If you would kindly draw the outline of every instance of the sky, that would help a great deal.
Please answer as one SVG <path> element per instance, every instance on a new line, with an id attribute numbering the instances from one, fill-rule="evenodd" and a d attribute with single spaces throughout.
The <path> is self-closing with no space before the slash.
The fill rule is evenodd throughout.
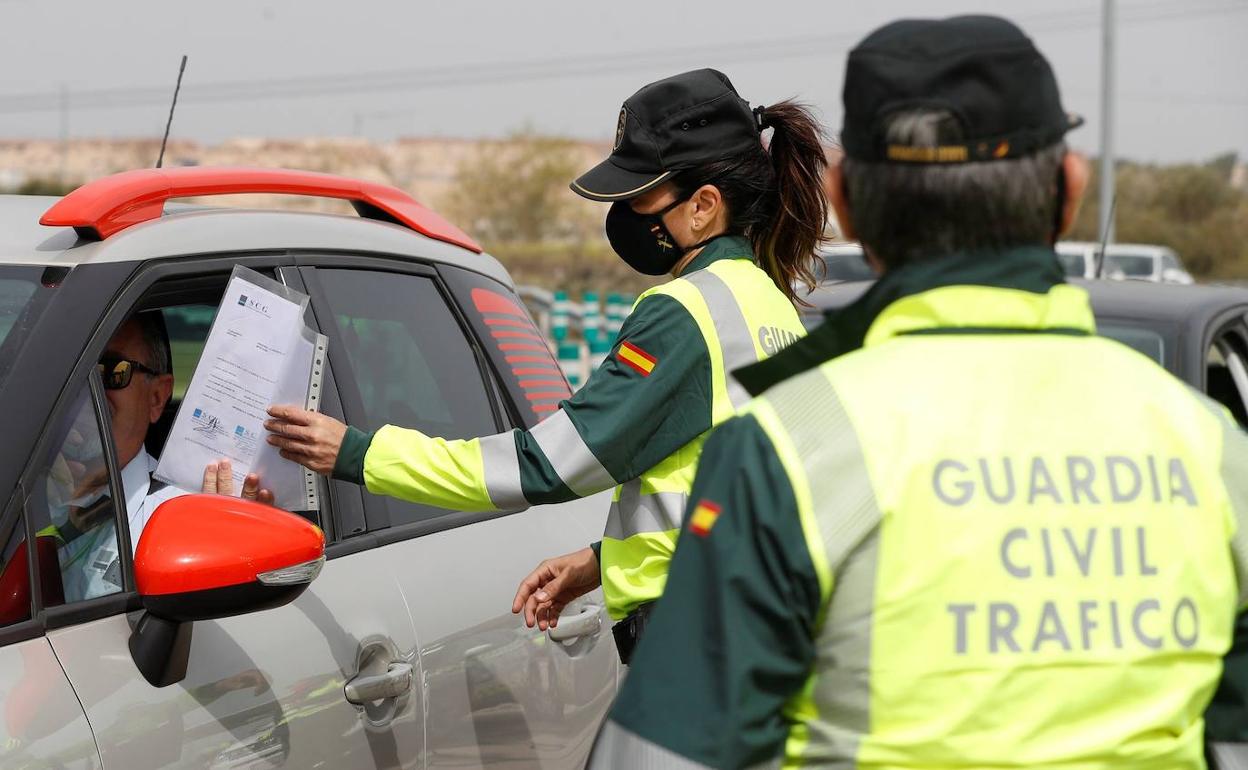
<path id="1" fill-rule="evenodd" d="M 191 3 L 174 0 L 0 0 L 0 139 L 159 136 L 164 128 L 180 56 L 190 56 L 171 135 L 213 143 L 235 137 L 361 136 L 386 141 L 400 136 L 497 137 L 525 127 L 578 138 L 609 139 L 623 99 L 648 82 L 688 69 L 709 65 L 727 72 L 743 97 L 758 105 L 795 96 L 813 105 L 834 135 L 841 122 L 840 95 L 846 53 L 865 34 L 891 19 L 991 11 L 1018 22 L 1054 65 L 1067 109 L 1084 115 L 1088 123 L 1068 138 L 1075 148 L 1096 155 L 1100 145 L 1101 0 L 854 0 L 692 0 L 635 0 L 631 2 L 480 0 L 431 1 L 227 0 Z M 1248 0 L 1115 0 L 1117 89 L 1114 140 L 1117 156 L 1148 162 L 1202 161 L 1229 151 L 1248 159 Z"/>

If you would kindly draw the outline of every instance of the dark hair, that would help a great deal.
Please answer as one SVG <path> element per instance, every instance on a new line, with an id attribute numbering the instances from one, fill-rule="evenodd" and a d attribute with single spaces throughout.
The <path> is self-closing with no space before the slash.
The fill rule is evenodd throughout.
<path id="1" fill-rule="evenodd" d="M 806 106 L 787 100 L 755 111 L 763 127 L 774 129 L 768 148 L 763 143 L 741 155 L 717 161 L 680 173 L 673 181 L 680 195 L 689 195 L 703 185 L 715 185 L 727 204 L 729 232 L 743 234 L 751 240 L 757 260 L 789 300 L 797 300 L 795 285 L 799 279 L 811 289 L 815 284 L 816 249 L 823 239 L 828 215 L 827 200 L 823 182 L 827 163 L 823 146 L 823 131 Z"/>
<path id="2" fill-rule="evenodd" d="M 1066 150 L 1062 142 L 1018 158 L 942 165 L 868 162 L 845 157 L 841 165 L 852 225 L 862 245 L 887 268 L 894 268 L 921 259 L 961 252 L 998 251 L 1023 245 L 1050 244 L 1054 238 L 1058 223 L 1061 163 Z M 947 110 L 922 109 L 899 112 L 887 119 L 885 133 L 888 143 L 925 147 L 960 144 L 965 141 L 960 122 Z"/>
<path id="3" fill-rule="evenodd" d="M 147 349 L 147 355 L 144 364 L 159 374 L 171 373 L 171 353 L 166 324 L 162 312 L 157 310 L 136 313 L 131 318 L 139 327 L 144 344 Z"/>

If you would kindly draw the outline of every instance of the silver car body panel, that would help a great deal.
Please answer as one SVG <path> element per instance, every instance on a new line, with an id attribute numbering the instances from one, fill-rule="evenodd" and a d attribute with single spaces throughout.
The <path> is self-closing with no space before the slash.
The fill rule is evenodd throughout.
<path id="1" fill-rule="evenodd" d="M 0 766 L 7 769 L 36 768 L 59 768 L 65 770 L 92 770 L 100 767 L 100 759 L 89 723 L 46 638 L 37 638 L 0 647 L 0 692 L 3 698 L 3 717 L 0 721 Z"/>
<path id="2" fill-rule="evenodd" d="M 140 614 L 121 615 L 49 632 L 48 637 L 93 727 L 105 770 L 143 770 L 151 768 L 371 768 L 421 768 L 424 756 L 423 698 L 416 685 L 422 678 L 411 618 L 393 576 L 378 563 L 374 550 L 330 560 L 314 583 L 292 604 L 267 611 L 194 624 L 189 666 L 185 680 L 163 688 L 151 687 L 137 671 L 127 646 L 132 626 Z M 363 710 L 345 701 L 344 683 L 357 673 L 362 651 L 375 643 L 389 645 L 398 659 L 414 665 L 414 685 L 410 695 Z"/>
<path id="3" fill-rule="evenodd" d="M 600 589 L 566 607 L 563 618 L 596 610 L 601 620 L 594 632 L 558 643 L 536 629 L 528 629 L 510 610 L 511 598 L 520 580 L 544 558 L 582 548 L 601 538 L 612 493 L 604 493 L 558 505 L 548 505 L 389 545 L 379 552 L 402 586 L 416 624 L 428 695 L 427 731 L 429 768 L 497 768 L 530 767 L 579 770 L 586 760 L 598 726 L 615 695 L 619 674 L 618 657 Z"/>

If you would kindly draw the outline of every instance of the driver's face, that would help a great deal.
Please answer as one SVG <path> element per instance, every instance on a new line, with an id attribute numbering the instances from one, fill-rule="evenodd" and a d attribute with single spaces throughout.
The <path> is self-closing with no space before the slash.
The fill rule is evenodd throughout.
<path id="1" fill-rule="evenodd" d="M 169 374 L 155 376 L 135 372 L 126 388 L 105 391 L 109 407 L 114 442 L 120 467 L 124 467 L 139 453 L 151 424 L 159 419 L 172 392 L 173 376 Z M 151 355 L 145 343 L 138 322 L 131 320 L 123 324 L 106 345 L 105 355 L 149 363 Z"/>

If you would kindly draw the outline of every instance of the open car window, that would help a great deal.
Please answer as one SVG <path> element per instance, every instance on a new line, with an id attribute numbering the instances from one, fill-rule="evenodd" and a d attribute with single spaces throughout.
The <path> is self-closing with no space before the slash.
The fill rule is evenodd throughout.
<path id="1" fill-rule="evenodd" d="M 1228 332 L 1218 336 L 1208 350 L 1206 358 L 1206 388 L 1208 395 L 1226 406 L 1241 426 L 1248 429 L 1248 348 L 1239 334 Z"/>
<path id="2" fill-rule="evenodd" d="M 124 590 L 129 554 L 123 554 L 123 539 L 119 534 L 116 503 L 119 491 L 112 486 L 107 443 L 111 441 L 100 418 L 104 406 L 96 404 L 88 386 L 84 384 L 69 407 L 53 425 L 50 446 L 39 462 L 28 492 L 25 508 L 36 536 L 44 608 L 116 594 Z"/>

